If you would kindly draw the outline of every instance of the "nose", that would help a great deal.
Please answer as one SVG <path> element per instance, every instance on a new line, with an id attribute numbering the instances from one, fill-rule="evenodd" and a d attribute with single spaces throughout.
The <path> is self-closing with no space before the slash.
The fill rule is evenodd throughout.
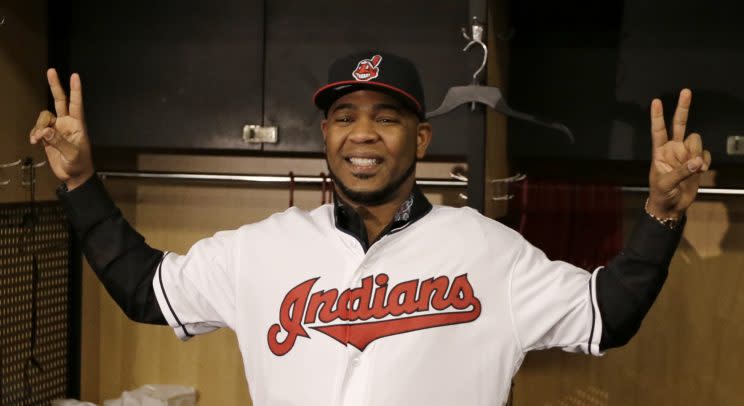
<path id="1" fill-rule="evenodd" d="M 364 117 L 357 119 L 354 123 L 349 136 L 350 141 L 357 143 L 369 143 L 377 141 L 379 139 L 379 135 L 375 129 L 374 120 Z"/>

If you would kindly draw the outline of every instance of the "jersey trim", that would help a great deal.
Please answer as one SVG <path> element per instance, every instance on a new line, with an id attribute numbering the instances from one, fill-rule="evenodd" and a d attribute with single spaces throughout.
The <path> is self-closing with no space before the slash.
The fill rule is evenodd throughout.
<path id="1" fill-rule="evenodd" d="M 178 338 L 185 341 L 195 336 L 189 332 L 184 324 L 180 320 L 174 310 L 165 290 L 162 275 L 162 265 L 166 257 L 171 252 L 165 252 L 157 268 L 157 278 L 160 289 L 155 289 L 156 294 L 159 303 L 166 303 L 170 313 L 163 311 L 163 313 L 168 320 L 168 322 L 174 329 Z"/>
<path id="2" fill-rule="evenodd" d="M 598 273 L 605 268 L 603 267 L 599 267 L 593 272 L 589 282 L 589 291 L 592 308 L 592 325 L 587 346 L 588 352 L 590 355 L 601 356 L 605 354 L 600 350 L 600 345 L 602 334 L 602 319 L 597 300 L 596 289 L 596 281 Z"/>
<path id="3" fill-rule="evenodd" d="M 374 241 L 368 241 L 367 234 L 363 220 L 352 207 L 342 200 L 337 193 L 334 197 L 334 218 L 336 228 L 345 233 L 355 238 L 360 244 L 365 252 L 374 244 L 386 235 L 395 233 L 407 227 L 422 218 L 432 210 L 432 205 L 418 187 L 414 185 L 410 195 L 399 207 L 394 217 L 391 221 Z"/>
<path id="4" fill-rule="evenodd" d="M 516 265 L 524 249 L 524 241 L 520 245 L 519 250 L 515 256 L 510 268 L 508 279 L 508 291 L 507 291 L 509 307 L 509 315 L 513 333 L 518 347 L 523 356 L 528 350 L 524 346 L 522 339 L 520 337 L 514 312 L 512 289 Z M 521 360 L 517 365 L 514 374 L 521 363 Z"/>

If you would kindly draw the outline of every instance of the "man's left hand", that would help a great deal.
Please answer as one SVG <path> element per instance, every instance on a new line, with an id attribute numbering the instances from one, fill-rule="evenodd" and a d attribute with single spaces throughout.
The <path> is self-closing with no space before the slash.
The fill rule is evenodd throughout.
<path id="1" fill-rule="evenodd" d="M 672 135 L 670 140 L 664 120 L 662 102 L 658 99 L 652 100 L 651 109 L 652 159 L 649 177 L 649 197 L 647 209 L 651 214 L 659 218 L 681 218 L 696 196 L 700 180 L 700 174 L 708 170 L 711 162 L 711 156 L 709 151 L 703 149 L 702 140 L 699 134 L 693 133 L 685 138 L 686 127 L 692 95 L 690 89 L 683 89 L 680 93 L 678 104 L 674 115 Z"/>

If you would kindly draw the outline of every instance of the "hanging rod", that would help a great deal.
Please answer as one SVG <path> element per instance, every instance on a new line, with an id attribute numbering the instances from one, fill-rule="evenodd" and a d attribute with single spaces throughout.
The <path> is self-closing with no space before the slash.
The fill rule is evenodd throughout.
<path id="1" fill-rule="evenodd" d="M 698 194 L 717 195 L 740 195 L 744 196 L 744 189 L 720 188 L 698 188 Z M 620 189 L 625 192 L 648 192 L 650 188 L 646 187 L 633 187 L 625 186 Z"/>
<path id="2" fill-rule="evenodd" d="M 289 175 L 253 175 L 231 174 L 196 173 L 156 172 L 126 171 L 99 171 L 98 175 L 103 179 L 136 179 L 170 181 L 205 182 L 210 182 L 248 184 L 289 184 L 291 180 Z M 421 186 L 453 188 L 467 187 L 467 182 L 462 180 L 422 178 L 415 181 Z M 735 195 L 744 196 L 744 189 L 720 188 L 699 188 L 698 193 L 708 195 Z M 320 176 L 295 176 L 293 181 L 297 184 L 321 184 L 325 179 Z M 649 191 L 648 187 L 621 186 L 622 192 L 644 193 Z"/>
<path id="3" fill-rule="evenodd" d="M 98 174 L 103 179 L 141 179 L 156 180 L 179 181 L 233 183 L 264 184 L 275 183 L 288 184 L 292 181 L 289 175 L 251 175 L 229 174 L 187 173 L 157 172 L 133 172 L 99 171 Z M 417 184 L 422 186 L 443 187 L 463 187 L 467 186 L 467 182 L 453 179 L 429 179 L 423 178 L 416 180 Z M 320 176 L 294 176 L 294 182 L 297 184 L 323 184 L 324 178 Z M 331 179 L 326 176 L 325 181 Z"/>

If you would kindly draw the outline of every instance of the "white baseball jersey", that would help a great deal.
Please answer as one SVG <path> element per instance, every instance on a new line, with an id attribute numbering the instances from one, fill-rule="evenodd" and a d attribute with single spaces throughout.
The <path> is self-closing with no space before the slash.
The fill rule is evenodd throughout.
<path id="1" fill-rule="evenodd" d="M 182 340 L 226 326 L 236 332 L 254 405 L 342 405 L 365 406 L 415 405 L 498 405 L 506 401 L 511 381 L 527 351 L 555 347 L 598 355 L 602 324 L 594 293 L 595 275 L 564 262 L 551 261 L 516 232 L 468 208 L 435 207 L 422 218 L 383 236 L 365 252 L 358 240 L 335 226 L 333 205 L 325 205 L 309 212 L 294 208 L 232 231 L 221 232 L 194 245 L 186 255 L 166 254 L 153 282 L 161 311 Z"/>

